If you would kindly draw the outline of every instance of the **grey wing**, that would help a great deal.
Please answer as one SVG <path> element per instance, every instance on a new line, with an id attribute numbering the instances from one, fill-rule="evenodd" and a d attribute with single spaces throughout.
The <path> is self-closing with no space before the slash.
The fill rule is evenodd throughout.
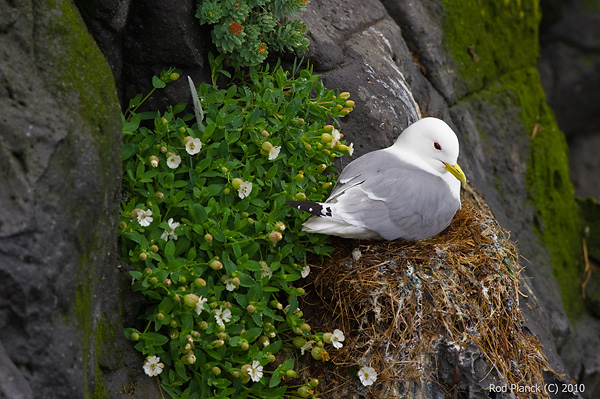
<path id="1" fill-rule="evenodd" d="M 402 161 L 393 155 L 383 151 L 377 151 L 365 155 L 349 165 L 342 173 L 328 202 L 336 203 L 336 212 L 334 216 L 349 224 L 360 226 L 377 232 L 384 238 L 390 240 L 400 238 L 419 240 L 435 235 L 447 227 L 460 205 L 460 201 L 452 196 L 446 183 L 440 178 Z"/>

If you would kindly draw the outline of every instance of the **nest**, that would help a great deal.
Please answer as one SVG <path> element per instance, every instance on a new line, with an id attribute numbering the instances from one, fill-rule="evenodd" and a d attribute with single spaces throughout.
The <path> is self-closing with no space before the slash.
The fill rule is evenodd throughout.
<path id="1" fill-rule="evenodd" d="M 449 228 L 436 237 L 418 242 L 399 240 L 388 242 L 337 240 L 335 253 L 319 268 L 303 308 L 312 326 L 321 331 L 342 330 L 346 336 L 343 349 L 330 349 L 331 364 L 312 363 L 313 376 L 322 379 L 318 391 L 325 398 L 346 397 L 427 397 L 432 386 L 452 397 L 467 397 L 473 389 L 485 390 L 490 385 L 543 386 L 542 372 L 550 369 L 541 351 L 539 341 L 525 329 L 519 306 L 520 265 L 517 251 L 507 232 L 502 230 L 487 207 L 474 196 L 464 202 Z M 370 387 L 362 387 L 355 373 L 364 364 L 375 368 L 379 374 L 376 383 Z M 473 358 L 469 370 L 459 370 L 465 363 L 464 355 L 468 352 L 472 356 L 477 352 L 485 365 L 482 371 L 473 370 Z M 530 397 L 531 393 L 522 393 L 522 397 Z M 442 362 L 447 366 L 444 373 Z"/>

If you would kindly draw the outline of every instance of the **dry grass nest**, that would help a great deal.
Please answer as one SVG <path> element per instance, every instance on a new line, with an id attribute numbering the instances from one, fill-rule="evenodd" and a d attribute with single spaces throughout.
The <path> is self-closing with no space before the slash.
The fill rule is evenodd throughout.
<path id="1" fill-rule="evenodd" d="M 424 385 L 434 383 L 455 398 L 454 387 L 437 381 L 435 351 L 440 342 L 460 349 L 476 345 L 487 362 L 490 372 L 507 383 L 528 386 L 543 384 L 542 371 L 550 370 L 537 338 L 522 328 L 523 319 L 519 307 L 520 266 L 517 251 L 507 232 L 502 230 L 487 207 L 475 199 L 465 201 L 448 229 L 436 237 L 419 242 L 399 240 L 388 242 L 337 240 L 334 255 L 310 275 L 315 275 L 303 308 L 314 330 L 330 332 L 337 328 L 344 332 L 346 339 L 342 349 L 329 349 L 330 363 L 310 362 L 311 376 L 322 378 L 318 391 L 323 398 L 342 397 L 404 397 L 402 393 L 424 389 Z M 357 369 L 366 365 L 373 367 L 379 374 L 374 386 L 363 388 L 356 376 Z"/>

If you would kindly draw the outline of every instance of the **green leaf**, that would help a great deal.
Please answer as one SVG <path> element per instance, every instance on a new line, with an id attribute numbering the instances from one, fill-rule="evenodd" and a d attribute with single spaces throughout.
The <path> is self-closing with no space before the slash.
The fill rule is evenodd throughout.
<path id="1" fill-rule="evenodd" d="M 128 143 L 123 146 L 122 161 L 124 161 L 128 159 L 132 156 L 137 153 L 138 149 L 138 144 L 136 143 Z"/>
<path id="2" fill-rule="evenodd" d="M 243 339 L 249 342 L 253 342 L 262 334 L 263 330 L 262 328 L 256 327 L 247 330 L 239 336 Z"/>
<path id="3" fill-rule="evenodd" d="M 170 256 L 168 255 L 173 255 L 175 252 L 175 245 L 173 241 L 172 239 L 170 242 L 169 240 L 165 246 L 165 255 Z"/>
<path id="4" fill-rule="evenodd" d="M 239 259 L 242 255 L 242 251 L 240 246 L 238 243 L 234 243 L 232 246 L 233 251 L 236 258 L 237 259 Z"/>
<path id="5" fill-rule="evenodd" d="M 166 85 L 159 77 L 155 76 L 153 76 L 152 80 L 152 84 L 154 88 L 159 89 L 164 88 Z"/>

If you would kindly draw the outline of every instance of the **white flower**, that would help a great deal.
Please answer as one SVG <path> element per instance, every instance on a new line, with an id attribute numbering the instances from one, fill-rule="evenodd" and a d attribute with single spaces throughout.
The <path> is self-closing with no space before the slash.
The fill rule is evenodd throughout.
<path id="1" fill-rule="evenodd" d="M 169 168 L 174 169 L 175 169 L 180 165 L 181 161 L 181 157 L 175 154 L 171 154 L 167 159 L 167 164 Z"/>
<path id="2" fill-rule="evenodd" d="M 250 182 L 243 181 L 240 186 L 238 190 L 238 196 L 239 194 L 240 199 L 244 199 L 246 197 L 251 193 L 252 189 L 252 183 Z"/>
<path id="3" fill-rule="evenodd" d="M 305 351 L 310 350 L 311 350 L 313 346 L 316 342 L 313 340 L 309 340 L 306 344 L 301 347 L 301 355 L 304 355 Z"/>
<path id="4" fill-rule="evenodd" d="M 333 139 L 329 144 L 331 148 L 335 147 L 339 142 L 341 138 L 341 136 L 340 132 L 336 129 L 334 128 L 331 133 Z"/>
<path id="5" fill-rule="evenodd" d="M 150 225 L 150 224 L 153 220 L 152 216 L 152 212 L 150 209 L 146 211 L 140 209 L 138 212 L 137 217 L 138 222 L 141 226 L 146 227 Z"/>
<path id="6" fill-rule="evenodd" d="M 366 386 L 372 385 L 377 379 L 377 372 L 373 368 L 368 366 L 364 366 L 358 371 L 358 375 L 363 385 Z"/>
<path id="7" fill-rule="evenodd" d="M 193 155 L 199 153 L 202 147 L 202 143 L 200 139 L 198 138 L 194 138 L 188 140 L 185 145 L 186 150 L 188 154 Z"/>
<path id="8" fill-rule="evenodd" d="M 220 308 L 216 310 L 214 315 L 216 320 L 217 324 L 222 327 L 225 327 L 225 322 L 229 322 L 231 319 L 232 314 L 231 313 L 230 309 L 226 309 Z"/>
<path id="9" fill-rule="evenodd" d="M 168 224 L 169 228 L 165 229 L 160 238 L 166 241 L 170 238 L 174 239 L 172 240 L 177 240 L 178 236 L 174 233 L 175 229 L 180 226 L 180 223 L 176 222 L 174 222 L 173 218 L 168 219 Z"/>
<path id="10" fill-rule="evenodd" d="M 150 160 L 150 162 L 151 166 L 155 168 L 158 167 L 159 163 L 159 162 L 158 158 L 154 158 Z"/>
<path id="11" fill-rule="evenodd" d="M 253 382 L 259 382 L 263 375 L 263 366 L 260 365 L 259 361 L 254 360 L 252 364 L 248 369 L 248 373 Z"/>
<path id="12" fill-rule="evenodd" d="M 146 374 L 151 377 L 159 375 L 163 370 L 164 364 L 160 362 L 160 358 L 157 356 L 151 356 L 147 358 L 145 364 L 144 362 L 143 368 Z"/>
<path id="13" fill-rule="evenodd" d="M 281 146 L 274 146 L 269 152 L 268 158 L 269 160 L 273 160 L 276 159 L 280 152 L 281 148 Z"/>
<path id="14" fill-rule="evenodd" d="M 233 283 L 234 279 L 232 278 L 227 278 L 224 282 L 228 291 L 232 291 L 236 289 L 238 287 Z"/>
<path id="15" fill-rule="evenodd" d="M 208 300 L 209 299 L 202 297 L 204 296 L 199 296 L 199 300 L 195 307 L 195 312 L 196 310 L 197 315 L 200 315 L 203 310 L 204 303 L 205 304 Z"/>
<path id="16" fill-rule="evenodd" d="M 261 278 L 268 277 L 269 279 L 271 278 L 273 274 L 271 268 L 266 263 L 262 263 L 264 264 L 261 264 Z"/>
<path id="17" fill-rule="evenodd" d="M 350 156 L 352 156 L 354 151 L 353 144 L 352 142 L 348 147 L 348 151 Z"/>
<path id="18" fill-rule="evenodd" d="M 334 348 L 338 349 L 342 348 L 343 344 L 342 343 L 345 339 L 344 333 L 340 330 L 339 329 L 335 329 L 331 337 L 331 342 L 334 347 Z"/>
<path id="19" fill-rule="evenodd" d="M 302 278 L 306 278 L 309 274 L 310 272 L 310 268 L 307 264 L 306 266 L 304 266 L 301 272 L 301 274 Z"/>

